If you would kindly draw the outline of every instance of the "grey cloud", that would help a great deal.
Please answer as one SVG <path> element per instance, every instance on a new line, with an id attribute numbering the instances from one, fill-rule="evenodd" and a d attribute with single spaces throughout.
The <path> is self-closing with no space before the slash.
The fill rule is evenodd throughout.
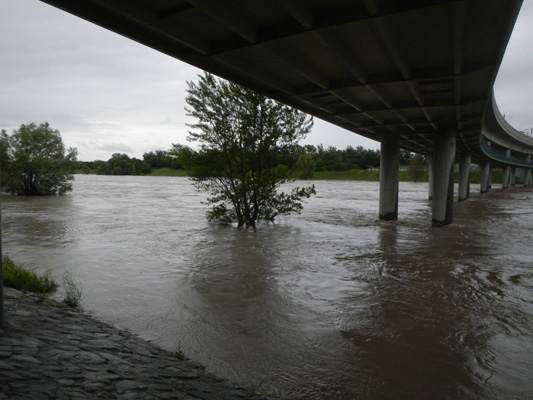
<path id="1" fill-rule="evenodd" d="M 123 153 L 130 154 L 134 151 L 133 150 L 130 146 L 120 143 L 107 143 L 98 147 L 98 149 L 103 151 L 115 153 Z"/>
<path id="2" fill-rule="evenodd" d="M 0 15 L 0 77 L 2 84 L 0 95 L 0 128 L 11 131 L 24 123 L 46 121 L 60 131 L 66 144 L 79 148 L 80 159 L 109 158 L 112 152 L 126 152 L 137 157 L 158 145 L 167 150 L 172 143 L 186 143 L 187 128 L 184 124 L 192 122 L 184 110 L 187 80 L 195 80 L 199 70 L 36 0 L 2 0 L 2 11 Z M 533 60 L 530 56 L 530 43 L 533 36 L 533 3 L 525 2 L 495 87 L 498 103 L 503 113 L 513 116 L 513 120 L 525 125 L 531 124 L 530 110 L 532 102 L 533 80 L 530 76 Z M 347 145 L 378 148 L 379 144 L 321 121 L 316 121 L 314 131 L 305 139 L 305 143 L 330 145 L 343 148 Z M 128 143 L 127 148 L 106 146 L 107 142 Z"/>

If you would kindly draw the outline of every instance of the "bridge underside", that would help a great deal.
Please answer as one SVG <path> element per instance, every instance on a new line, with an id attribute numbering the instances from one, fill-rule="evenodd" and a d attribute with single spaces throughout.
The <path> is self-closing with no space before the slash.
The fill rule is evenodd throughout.
<path id="1" fill-rule="evenodd" d="M 456 131 L 458 151 L 483 157 L 479 139 L 484 111 L 522 0 L 487 1 L 483 0 L 327 0 L 153 0 L 43 0 L 51 4 L 183 61 L 263 93 L 315 116 L 363 136 L 380 141 L 384 135 L 399 137 L 401 148 L 423 154 L 432 154 L 436 136 L 443 132 Z"/>
<path id="2" fill-rule="evenodd" d="M 358 134 L 381 142 L 380 218 L 390 220 L 398 217 L 398 157 L 400 148 L 431 156 L 431 190 L 433 224 L 439 226 L 451 223 L 454 194 L 453 173 L 456 156 L 461 166 L 459 200 L 467 199 L 469 192 L 468 179 L 471 160 L 483 166 L 482 191 L 490 185 L 490 160 L 503 164 L 506 183 L 515 174 L 510 165 L 532 167 L 533 141 L 509 126 L 498 111 L 493 98 L 493 85 L 522 2 L 518 0 L 217 0 L 42 0 L 190 64 L 252 89 Z M 528 168 L 526 183 L 533 180 L 532 168 Z"/>

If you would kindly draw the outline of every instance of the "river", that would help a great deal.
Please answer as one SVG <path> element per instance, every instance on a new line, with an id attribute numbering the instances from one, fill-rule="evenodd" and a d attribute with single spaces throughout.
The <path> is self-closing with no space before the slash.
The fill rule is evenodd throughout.
<path id="1" fill-rule="evenodd" d="M 206 222 L 203 194 L 196 192 L 187 178 L 86 176 L 76 175 L 73 193 L 60 197 L 2 197 L 4 253 L 17 262 L 39 271 L 49 270 L 58 279 L 66 269 L 83 286 L 83 308 L 99 318 L 132 331 L 170 351 L 182 350 L 187 356 L 207 366 L 210 371 L 257 390 L 275 399 L 378 399 L 533 399 L 533 189 L 514 188 L 477 195 L 480 187 L 473 185 L 473 198 L 455 205 L 454 225 L 431 229 L 431 212 L 427 197 L 427 183 L 400 183 L 400 222 L 377 222 L 378 182 L 316 181 L 317 195 L 309 200 L 301 215 L 285 216 L 273 224 L 260 224 L 256 230 L 245 230 Z"/>

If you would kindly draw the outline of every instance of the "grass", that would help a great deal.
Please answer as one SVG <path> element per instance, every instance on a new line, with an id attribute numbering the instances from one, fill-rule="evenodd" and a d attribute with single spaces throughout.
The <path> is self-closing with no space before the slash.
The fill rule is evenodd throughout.
<path id="1" fill-rule="evenodd" d="M 342 180 L 365 181 L 379 181 L 379 170 L 349 170 L 345 171 L 318 171 L 314 173 L 312 180 Z M 146 176 L 186 177 L 190 176 L 186 170 L 178 170 L 170 168 L 161 168 L 155 169 L 149 174 L 144 175 Z M 402 182 L 412 182 L 413 180 L 409 173 L 406 171 L 399 171 L 399 180 Z M 501 169 L 493 169 L 493 183 L 497 184 L 501 182 L 501 177 L 502 173 Z M 476 170 L 471 172 L 471 183 L 480 183 L 480 170 Z M 428 182 L 428 174 L 426 170 L 419 182 Z M 456 170 L 455 175 L 455 182 L 458 183 L 458 173 Z"/>
<path id="2" fill-rule="evenodd" d="M 82 290 L 81 283 L 76 283 L 71 275 L 68 271 L 64 271 L 62 275 L 62 286 L 65 292 L 64 297 L 61 302 L 69 307 L 78 309 L 81 308 L 81 304 L 83 296 Z"/>
<path id="3" fill-rule="evenodd" d="M 188 175 L 187 171 L 185 170 L 178 170 L 170 168 L 160 168 L 158 169 L 154 169 L 150 174 L 146 174 L 146 176 L 162 176 L 181 177 L 187 177 Z"/>
<path id="4" fill-rule="evenodd" d="M 319 171 L 314 173 L 312 180 L 343 180 L 366 181 L 372 181 L 377 182 L 379 181 L 380 171 L 378 170 L 348 170 L 346 171 Z M 400 181 L 405 182 L 412 181 L 411 177 L 407 171 L 399 171 L 399 177 Z M 418 181 L 423 182 L 428 182 L 428 177 L 426 172 L 423 177 Z"/>
<path id="5" fill-rule="evenodd" d="M 31 292 L 47 294 L 54 293 L 59 285 L 53 281 L 48 272 L 42 275 L 40 275 L 35 272 L 14 264 L 7 256 L 3 261 L 3 278 L 4 286 L 9 287 L 26 292 Z"/>
<path id="6" fill-rule="evenodd" d="M 318 171 L 314 173 L 312 180 L 346 180 L 369 181 L 379 181 L 379 170 L 348 170 L 346 171 Z"/>
<path id="7" fill-rule="evenodd" d="M 40 302 L 44 301 L 48 295 L 54 293 L 59 286 L 50 276 L 49 271 L 43 274 L 39 274 L 14 263 L 11 259 L 5 257 L 2 264 L 3 270 L 3 282 L 4 286 L 16 289 L 25 292 L 31 292 L 41 294 Z M 73 308 L 81 308 L 82 294 L 81 284 L 76 283 L 68 271 L 65 271 L 62 276 L 62 287 L 65 293 L 61 302 L 67 306 Z"/>
<path id="8" fill-rule="evenodd" d="M 379 181 L 379 170 L 350 170 L 346 171 L 318 171 L 314 173 L 312 180 L 343 180 L 366 181 Z M 502 169 L 493 169 L 493 183 L 497 184 L 501 183 L 502 175 Z M 402 182 L 413 182 L 412 178 L 407 171 L 399 171 L 399 180 Z M 475 170 L 470 172 L 470 179 L 471 183 L 480 183 L 480 170 Z M 428 173 L 426 171 L 418 182 L 428 182 Z M 458 183 L 459 179 L 459 174 L 457 170 L 455 173 L 455 182 Z"/>

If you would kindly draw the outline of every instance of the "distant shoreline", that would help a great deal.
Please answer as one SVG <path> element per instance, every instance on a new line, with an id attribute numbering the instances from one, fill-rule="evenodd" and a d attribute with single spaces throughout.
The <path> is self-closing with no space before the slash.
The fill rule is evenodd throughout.
<path id="1" fill-rule="evenodd" d="M 329 180 L 366 181 L 379 182 L 379 170 L 348 170 L 346 171 L 319 171 L 315 172 L 311 180 Z M 188 177 L 187 171 L 182 169 L 178 170 L 170 168 L 160 168 L 159 169 L 155 169 L 150 173 L 143 176 L 184 177 Z M 402 182 L 413 182 L 413 180 L 407 171 L 401 170 L 399 173 L 399 180 Z M 501 170 L 497 169 L 493 169 L 493 184 L 501 183 Z M 479 183 L 480 175 L 480 170 L 476 170 L 471 172 L 471 183 Z M 428 182 L 428 175 L 426 171 L 418 181 L 419 182 Z M 456 172 L 455 182 L 458 182 L 458 173 Z M 75 173 L 83 175 L 83 174 L 80 170 Z"/>

